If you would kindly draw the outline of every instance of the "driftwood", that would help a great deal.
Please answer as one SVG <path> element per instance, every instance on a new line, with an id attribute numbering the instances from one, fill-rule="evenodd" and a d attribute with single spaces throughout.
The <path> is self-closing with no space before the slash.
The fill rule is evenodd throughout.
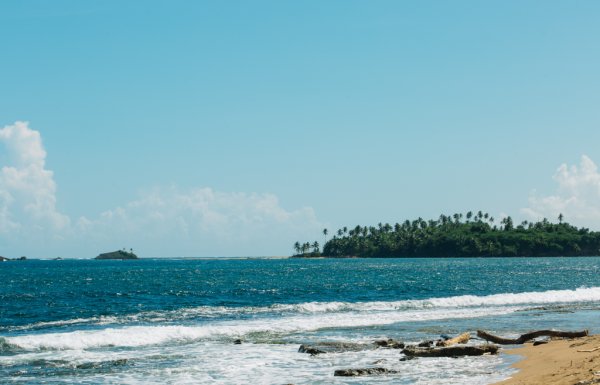
<path id="1" fill-rule="evenodd" d="M 588 335 L 588 330 L 578 331 L 572 332 L 564 331 L 544 330 L 540 330 L 531 332 L 524 334 L 519 337 L 514 339 L 506 338 L 501 337 L 493 335 L 484 331 L 478 330 L 477 332 L 477 336 L 483 339 L 499 344 L 509 345 L 518 344 L 522 344 L 528 341 L 541 336 L 556 337 L 575 338 L 580 337 L 584 337 Z"/>
<path id="2" fill-rule="evenodd" d="M 600 346 L 597 347 L 592 349 L 584 350 L 577 350 L 577 352 L 594 352 L 598 350 L 600 350 Z"/>
<path id="3" fill-rule="evenodd" d="M 466 332 L 454 338 L 449 339 L 445 340 L 441 340 L 436 343 L 436 346 L 446 347 L 452 345 L 465 343 L 469 341 L 470 337 L 470 333 Z"/>
<path id="4" fill-rule="evenodd" d="M 479 356 L 487 353 L 496 354 L 498 350 L 498 346 L 490 344 L 484 344 L 486 345 L 474 346 L 455 346 L 436 348 L 428 348 L 408 347 L 403 350 L 402 353 L 410 357 L 449 357 L 472 356 Z"/>

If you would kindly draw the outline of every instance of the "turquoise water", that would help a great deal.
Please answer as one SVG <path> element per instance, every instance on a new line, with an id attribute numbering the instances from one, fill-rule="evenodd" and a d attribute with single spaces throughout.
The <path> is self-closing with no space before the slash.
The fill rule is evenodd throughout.
<path id="1" fill-rule="evenodd" d="M 506 376 L 510 358 L 502 355 L 459 359 L 434 358 L 400 362 L 400 351 L 383 349 L 326 354 L 313 357 L 297 352 L 299 344 L 320 341 L 366 342 L 387 337 L 409 341 L 439 338 L 439 334 L 453 334 L 484 329 L 509 336 L 538 328 L 585 329 L 600 333 L 600 257 L 582 258 L 438 259 L 234 260 L 166 260 L 110 261 L 80 260 L 46 261 L 14 261 L 0 263 L 0 383 L 90 383 L 291 384 L 340 383 L 456 384 L 491 383 Z M 332 377 L 335 369 L 380 365 L 403 373 L 399 375 L 353 379 Z M 239 346 L 232 343 L 238 338 L 245 342 Z"/>

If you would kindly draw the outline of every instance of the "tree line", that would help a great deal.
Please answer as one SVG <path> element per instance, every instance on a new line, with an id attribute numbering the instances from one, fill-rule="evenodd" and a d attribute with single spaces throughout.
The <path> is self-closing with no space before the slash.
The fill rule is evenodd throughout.
<path id="1" fill-rule="evenodd" d="M 546 218 L 536 222 L 524 221 L 516 225 L 510 216 L 504 217 L 498 222 L 490 215 L 481 211 L 470 211 L 465 214 L 440 215 L 438 219 L 425 220 L 421 218 L 393 224 L 380 223 L 376 226 L 362 226 L 358 225 L 353 228 L 344 227 L 336 231 L 331 239 L 326 241 L 321 252 L 317 241 L 304 243 L 296 242 L 294 248 L 297 256 L 315 256 L 338 257 L 350 256 L 363 257 L 478 257 L 523 256 L 583 256 L 600 255 L 600 232 L 593 232 L 586 228 L 578 228 L 565 222 L 562 213 L 558 217 L 558 223 L 552 223 Z M 326 238 L 329 231 L 323 228 L 323 234 Z"/>

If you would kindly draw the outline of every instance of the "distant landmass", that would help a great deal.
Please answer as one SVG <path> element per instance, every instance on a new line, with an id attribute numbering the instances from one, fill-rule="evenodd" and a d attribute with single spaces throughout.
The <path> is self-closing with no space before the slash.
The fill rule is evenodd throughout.
<path id="1" fill-rule="evenodd" d="M 436 220 L 425 220 L 421 218 L 392 225 L 380 223 L 376 226 L 359 226 L 349 229 L 345 227 L 338 230 L 330 240 L 325 242 L 322 253 L 317 242 L 296 243 L 294 247 L 297 253 L 294 257 L 335 257 L 375 257 L 379 258 L 392 257 L 475 257 L 600 256 L 600 233 L 573 226 L 565 222 L 562 214 L 558 216 L 558 223 L 552 223 L 546 219 L 536 222 L 523 221 L 516 226 L 510 216 L 503 218 L 498 224 L 489 214 L 478 211 L 464 214 L 442 215 Z M 323 229 L 323 236 L 327 236 L 329 230 Z"/>
<path id="2" fill-rule="evenodd" d="M 100 260 L 124 260 L 139 259 L 137 255 L 132 252 L 128 252 L 124 250 L 119 250 L 117 251 L 109 252 L 98 255 L 95 259 Z"/>
<path id="3" fill-rule="evenodd" d="M 27 257 L 23 256 L 19 257 L 20 258 L 15 258 L 13 259 L 1 256 L 0 257 L 0 262 L 9 261 L 22 261 L 27 260 Z"/>

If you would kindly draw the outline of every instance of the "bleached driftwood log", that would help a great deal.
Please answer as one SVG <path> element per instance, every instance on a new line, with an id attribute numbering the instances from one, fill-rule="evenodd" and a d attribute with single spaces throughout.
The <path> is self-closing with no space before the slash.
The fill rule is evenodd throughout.
<path id="1" fill-rule="evenodd" d="M 584 337 L 588 335 L 588 330 L 570 332 L 568 331 L 542 330 L 535 331 L 524 334 L 517 338 L 512 339 L 496 336 L 481 330 L 477 330 L 477 336 L 483 339 L 499 344 L 522 344 L 526 342 L 535 338 L 544 336 L 553 337 L 575 338 L 580 337 Z"/>
<path id="2" fill-rule="evenodd" d="M 436 346 L 445 347 L 457 344 L 462 344 L 468 342 L 470 338 L 470 333 L 466 332 L 456 337 L 449 339 L 445 340 L 441 340 L 436 343 Z"/>
<path id="3" fill-rule="evenodd" d="M 435 348 L 430 348 L 408 347 L 403 350 L 402 353 L 410 357 L 449 357 L 472 356 L 479 356 L 487 353 L 496 354 L 498 350 L 498 346 L 490 344 L 486 344 L 478 346 L 455 346 Z"/>

